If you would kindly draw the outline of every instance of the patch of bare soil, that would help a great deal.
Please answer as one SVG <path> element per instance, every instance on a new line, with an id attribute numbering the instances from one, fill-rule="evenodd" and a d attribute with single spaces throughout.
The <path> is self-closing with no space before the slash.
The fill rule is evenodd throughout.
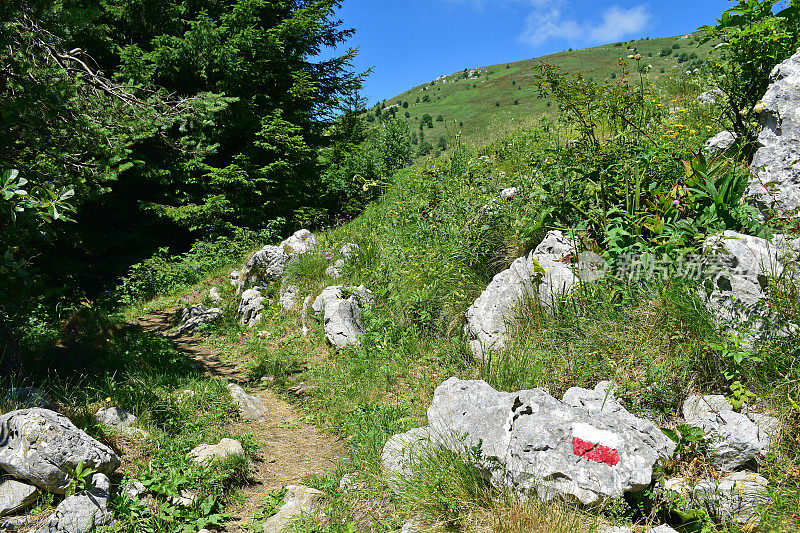
<path id="1" fill-rule="evenodd" d="M 263 399 L 269 413 L 268 420 L 259 422 L 233 420 L 228 427 L 232 432 L 249 433 L 260 446 L 259 457 L 253 462 L 252 483 L 242 488 L 242 501 L 228 508 L 232 522 L 228 527 L 228 531 L 242 531 L 252 518 L 263 506 L 265 495 L 286 485 L 299 483 L 305 475 L 327 473 L 346 460 L 346 448 L 341 440 L 305 422 L 305 416 L 293 406 L 281 399 L 270 389 L 249 389 L 248 393 Z M 236 363 L 223 361 L 215 349 L 204 343 L 202 337 L 170 335 L 172 309 L 150 313 L 138 322 L 140 326 L 154 334 L 166 337 L 173 341 L 177 349 L 190 357 L 203 367 L 210 376 L 238 383 L 247 389 L 247 374 Z"/>

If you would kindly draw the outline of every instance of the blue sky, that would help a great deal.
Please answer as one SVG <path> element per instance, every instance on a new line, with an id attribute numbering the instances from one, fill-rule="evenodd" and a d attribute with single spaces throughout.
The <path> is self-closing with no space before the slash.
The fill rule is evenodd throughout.
<path id="1" fill-rule="evenodd" d="M 364 94 L 371 104 L 443 75 L 469 68 L 533 58 L 572 47 L 579 48 L 649 36 L 653 38 L 687 33 L 702 25 L 712 23 L 732 3 L 728 0 L 614 0 L 608 1 L 582 0 L 344 0 L 339 16 L 347 27 L 356 28 L 357 32 L 348 45 L 360 47 L 355 66 L 362 71 L 374 66 L 374 72 L 366 82 Z"/>

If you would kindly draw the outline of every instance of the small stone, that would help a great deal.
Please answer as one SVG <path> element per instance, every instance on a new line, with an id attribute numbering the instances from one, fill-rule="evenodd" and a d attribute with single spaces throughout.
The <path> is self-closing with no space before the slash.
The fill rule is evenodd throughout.
<path id="1" fill-rule="evenodd" d="M 722 131 L 707 141 L 704 146 L 704 150 L 710 157 L 717 157 L 735 148 L 738 138 L 736 134 L 729 131 Z"/>
<path id="2" fill-rule="evenodd" d="M 292 310 L 297 304 L 300 297 L 300 290 L 298 286 L 294 285 L 288 285 L 290 286 L 283 287 L 280 292 L 280 297 L 279 301 L 281 306 L 284 310 Z"/>
<path id="3" fill-rule="evenodd" d="M 241 298 L 237 313 L 240 317 L 240 323 L 245 326 L 252 327 L 259 322 L 262 316 L 262 312 L 265 307 L 264 302 L 265 298 L 257 288 L 251 288 L 243 292 Z"/>
<path id="4" fill-rule="evenodd" d="M 631 529 L 627 527 L 615 526 L 599 526 L 597 530 L 598 533 L 634 533 Z"/>
<path id="5" fill-rule="evenodd" d="M 197 499 L 197 495 L 193 492 L 186 489 L 181 489 L 177 497 L 171 497 L 170 502 L 175 505 L 186 507 L 190 507 L 196 503 Z"/>
<path id="6" fill-rule="evenodd" d="M 736 472 L 717 479 L 705 478 L 691 484 L 685 479 L 680 477 L 668 479 L 665 483 L 665 489 L 678 494 L 692 508 L 708 510 L 712 517 L 725 520 L 733 521 L 742 526 L 749 525 L 754 526 L 761 522 L 757 512 L 758 506 L 763 506 L 770 502 L 768 482 L 763 476 L 750 472 Z"/>
<path id="7" fill-rule="evenodd" d="M 404 433 L 393 435 L 385 444 L 381 454 L 381 463 L 389 479 L 390 486 L 396 487 L 401 480 L 409 479 L 413 474 L 414 470 L 425 455 L 431 449 L 432 443 L 430 428 L 426 427 L 412 429 Z"/>
<path id="8" fill-rule="evenodd" d="M 296 385 L 289 388 L 289 392 L 299 397 L 303 397 L 307 396 L 318 387 L 308 384 L 304 381 Z"/>
<path id="9" fill-rule="evenodd" d="M 276 514 L 268 518 L 263 527 L 263 533 L 280 533 L 285 530 L 292 522 L 305 516 L 311 516 L 317 511 L 324 495 L 321 491 L 301 485 L 290 485 L 286 487 L 287 491 L 283 505 Z"/>
<path id="10" fill-rule="evenodd" d="M 147 491 L 145 485 L 138 481 L 131 481 L 124 484 L 120 487 L 120 492 L 134 499 L 138 499 L 145 495 Z"/>
<path id="11" fill-rule="evenodd" d="M 248 394 L 239 386 L 230 382 L 227 386 L 234 402 L 237 406 L 241 417 L 246 420 L 253 421 L 262 421 L 267 420 L 269 413 L 267 408 L 263 401 L 259 398 Z"/>
<path id="12" fill-rule="evenodd" d="M 416 521 L 412 520 L 404 523 L 401 528 L 401 533 L 421 533 L 424 531 L 424 527 Z"/>
<path id="13" fill-rule="evenodd" d="M 676 530 L 667 525 L 661 525 L 659 526 L 651 529 L 646 533 L 678 533 Z"/>
<path id="14" fill-rule="evenodd" d="M 40 491 L 37 487 L 11 479 L 0 480 L 0 517 L 22 511 L 34 504 L 40 495 Z"/>
<path id="15" fill-rule="evenodd" d="M 351 492 L 355 486 L 357 477 L 354 473 L 348 473 L 344 474 L 340 480 L 339 487 L 340 492 L 345 493 Z"/>
<path id="16" fill-rule="evenodd" d="M 519 191 L 519 187 L 512 187 L 504 189 L 500 192 L 500 197 L 505 200 L 510 201 L 518 195 Z"/>
<path id="17" fill-rule="evenodd" d="M 232 286 L 237 287 L 238 287 L 240 278 L 240 272 L 237 270 L 233 270 L 230 274 L 230 282 Z"/>
<path id="18" fill-rule="evenodd" d="M 105 407 L 98 410 L 95 415 L 95 419 L 100 423 L 106 426 L 113 427 L 129 427 L 134 425 L 138 418 L 126 410 L 116 407 Z"/>
<path id="19" fill-rule="evenodd" d="M 208 308 L 202 304 L 196 304 L 188 307 L 183 310 L 177 331 L 177 334 L 181 335 L 185 332 L 192 332 L 202 325 L 215 320 L 221 317 L 223 313 L 222 308 Z"/>
<path id="20" fill-rule="evenodd" d="M 242 444 L 236 440 L 228 438 L 224 438 L 216 445 L 203 444 L 199 445 L 188 453 L 196 463 L 201 463 L 212 462 L 222 460 L 232 456 L 244 456 L 245 454 Z"/>

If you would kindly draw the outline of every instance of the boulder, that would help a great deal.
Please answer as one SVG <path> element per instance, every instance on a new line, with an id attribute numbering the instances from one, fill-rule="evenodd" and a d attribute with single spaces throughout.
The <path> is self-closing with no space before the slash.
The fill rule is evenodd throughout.
<path id="1" fill-rule="evenodd" d="M 357 287 L 337 285 L 326 287 L 314 301 L 311 307 L 317 317 L 321 317 L 324 313 L 325 308 L 327 304 L 333 301 L 341 299 L 350 299 L 356 303 L 359 307 L 365 307 L 374 304 L 375 298 L 372 292 L 363 285 Z"/>
<path id="2" fill-rule="evenodd" d="M 179 335 L 189 331 L 194 331 L 201 325 L 217 319 L 222 316 L 223 312 L 221 308 L 208 308 L 202 304 L 196 304 L 185 308 L 182 313 L 177 332 Z"/>
<path id="3" fill-rule="evenodd" d="M 237 287 L 238 287 L 240 278 L 240 272 L 237 270 L 233 270 L 230 274 L 230 282 L 232 286 Z"/>
<path id="4" fill-rule="evenodd" d="M 432 446 L 433 440 L 429 427 L 413 428 L 405 433 L 393 435 L 385 444 L 381 454 L 381 460 L 383 468 L 388 477 L 390 485 L 395 486 L 399 480 L 407 480 L 411 477 L 416 466 Z"/>
<path id="5" fill-rule="evenodd" d="M 728 230 L 721 234 L 708 237 L 704 244 L 706 253 L 704 271 L 709 275 L 699 289 L 709 309 L 721 323 L 729 322 L 750 323 L 756 329 L 763 328 L 763 320 L 769 318 L 765 303 L 768 293 L 768 278 L 780 276 L 784 271 L 786 264 L 796 263 L 800 254 L 800 239 L 789 240 L 781 235 L 776 235 L 770 240 L 746 235 Z"/>
<path id="6" fill-rule="evenodd" d="M 341 278 L 341 271 L 345 264 L 345 259 L 337 259 L 333 264 L 328 266 L 325 271 L 326 275 L 334 279 L 338 279 Z"/>
<path id="7" fill-rule="evenodd" d="M 336 348 L 343 348 L 360 343 L 359 337 L 363 333 L 364 329 L 361 319 L 362 313 L 358 303 L 351 298 L 346 299 L 336 299 L 326 304 L 324 311 L 324 317 L 323 321 L 325 336 L 325 341 Z"/>
<path id="8" fill-rule="evenodd" d="M 99 473 L 93 475 L 91 482 L 94 488 L 77 493 L 64 499 L 42 525 L 37 529 L 35 533 L 82 533 L 113 523 L 113 515 L 109 509 L 110 481 L 106 475 Z"/>
<path id="9" fill-rule="evenodd" d="M 464 330 L 469 342 L 470 349 L 477 359 L 482 359 L 493 353 L 499 353 L 504 350 L 508 339 L 509 329 L 517 306 L 525 298 L 538 299 L 545 307 L 572 289 L 577 279 L 570 264 L 560 261 L 565 258 L 576 255 L 575 249 L 566 237 L 559 231 L 551 231 L 533 252 L 514 261 L 510 267 L 496 275 L 492 281 L 466 312 L 466 324 Z"/>
<path id="10" fill-rule="evenodd" d="M 285 310 L 292 310 L 297 304 L 300 297 L 300 290 L 298 286 L 294 285 L 289 285 L 281 288 L 279 301 L 281 306 Z"/>
<path id="11" fill-rule="evenodd" d="M 734 411 L 732 406 L 722 395 L 700 397 L 693 394 L 684 401 L 683 412 L 687 424 L 700 428 L 704 431 L 713 464 L 723 472 L 734 471 L 770 449 L 770 437 L 745 415 Z"/>
<path id="12" fill-rule="evenodd" d="M 33 505 L 39 497 L 40 492 L 37 487 L 16 480 L 0 478 L 0 517 L 17 513 L 22 511 Z"/>
<path id="13" fill-rule="evenodd" d="M 100 423 L 106 426 L 113 427 L 132 427 L 137 421 L 137 417 L 125 410 L 117 407 L 105 407 L 98 410 L 95 415 L 95 419 Z"/>
<path id="14" fill-rule="evenodd" d="M 497 486 L 508 488 L 522 497 L 534 494 L 547 501 L 557 498 L 575 501 L 587 506 L 601 505 L 625 493 L 643 490 L 652 483 L 654 463 L 673 454 L 675 446 L 655 425 L 626 411 L 613 396 L 607 385 L 591 390 L 573 389 L 563 403 L 539 388 L 511 393 L 497 391 L 482 381 L 467 381 L 451 378 L 436 388 L 432 403 L 427 412 L 431 435 L 436 444 L 460 453 L 467 449 L 480 449 L 480 458 L 473 461 Z"/>
<path id="15" fill-rule="evenodd" d="M 287 491 L 283 504 L 276 514 L 268 518 L 263 527 L 263 533 L 278 533 L 289 530 L 292 522 L 305 517 L 312 516 L 318 509 L 324 495 L 321 491 L 301 485 L 290 485 L 286 487 Z"/>
<path id="16" fill-rule="evenodd" d="M 189 454 L 196 463 L 208 463 L 225 459 L 232 456 L 245 456 L 244 448 L 240 442 L 234 439 L 226 438 L 222 438 L 219 443 L 215 445 L 203 444 L 199 445 L 190 451 Z"/>
<path id="17" fill-rule="evenodd" d="M 716 157 L 725 153 L 736 146 L 738 137 L 735 133 L 728 131 L 722 131 L 711 138 L 704 144 L 704 150 L 710 157 Z"/>
<path id="18" fill-rule="evenodd" d="M 35 387 L 12 387 L 3 399 L 3 403 L 7 405 L 13 405 L 22 408 L 33 408 L 37 407 L 54 411 L 57 411 L 57 406 L 47 398 L 45 394 Z"/>
<path id="19" fill-rule="evenodd" d="M 710 516 L 727 521 L 732 521 L 743 526 L 748 525 L 752 527 L 758 525 L 760 518 L 757 512 L 758 507 L 766 505 L 771 501 L 768 486 L 768 481 L 760 475 L 750 472 L 736 472 L 717 479 L 703 478 L 693 484 L 683 478 L 673 478 L 666 480 L 664 488 L 668 491 L 678 494 L 681 500 L 691 508 L 706 509 Z"/>
<path id="20" fill-rule="evenodd" d="M 282 242 L 280 246 L 289 258 L 293 259 L 301 255 L 311 251 L 317 246 L 318 241 L 315 235 L 307 229 L 301 229 Z"/>
<path id="21" fill-rule="evenodd" d="M 246 420 L 253 421 L 262 421 L 267 420 L 269 412 L 266 406 L 260 398 L 248 394 L 238 385 L 230 383 L 227 386 L 234 402 L 237 406 L 241 417 Z"/>
<path id="22" fill-rule="evenodd" d="M 209 290 L 209 299 L 210 299 L 212 303 L 216 304 L 222 301 L 222 297 L 219 291 L 216 287 L 211 287 Z"/>
<path id="23" fill-rule="evenodd" d="M 0 468 L 19 479 L 27 481 L 46 491 L 63 494 L 69 485 L 74 471 L 79 464 L 110 476 L 120 465 L 118 457 L 111 449 L 97 441 L 78 428 L 68 418 L 47 409 L 34 408 L 15 411 L 0 416 Z"/>
<path id="24" fill-rule="evenodd" d="M 757 172 L 751 177 L 747 194 L 751 201 L 762 210 L 776 207 L 783 211 L 793 211 L 795 216 L 799 215 L 800 201 L 800 50 L 795 55 L 775 67 L 770 76 L 770 84 L 763 99 L 764 109 L 760 116 L 762 128 L 758 138 L 759 148 L 754 155 L 751 166 Z"/>
<path id="25" fill-rule="evenodd" d="M 253 284 L 258 283 L 262 283 L 266 284 L 273 283 L 281 278 L 285 269 L 286 264 L 290 258 L 284 250 L 283 246 L 276 246 L 268 245 L 254 253 L 247 262 L 245 266 L 240 273 L 237 283 L 237 294 L 241 294 L 244 290 Z"/>
<path id="26" fill-rule="evenodd" d="M 241 296 L 241 300 L 237 312 L 240 317 L 240 322 L 243 326 L 252 327 L 259 322 L 262 316 L 262 312 L 265 307 L 264 302 L 265 298 L 257 288 L 252 288 L 244 291 Z"/>

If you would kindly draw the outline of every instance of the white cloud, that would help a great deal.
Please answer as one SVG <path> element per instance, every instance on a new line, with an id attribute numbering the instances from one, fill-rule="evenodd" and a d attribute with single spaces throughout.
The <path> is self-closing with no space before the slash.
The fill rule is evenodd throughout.
<path id="1" fill-rule="evenodd" d="M 520 41 L 536 47 L 551 39 L 559 39 L 573 43 L 598 44 L 621 40 L 624 37 L 630 36 L 642 31 L 650 21 L 651 15 L 645 4 L 628 9 L 624 9 L 615 5 L 608 8 L 602 14 L 600 20 L 586 20 L 580 21 L 562 16 L 565 2 L 558 0 L 533 0 L 537 9 L 526 18 L 524 30 L 519 37 Z"/>

